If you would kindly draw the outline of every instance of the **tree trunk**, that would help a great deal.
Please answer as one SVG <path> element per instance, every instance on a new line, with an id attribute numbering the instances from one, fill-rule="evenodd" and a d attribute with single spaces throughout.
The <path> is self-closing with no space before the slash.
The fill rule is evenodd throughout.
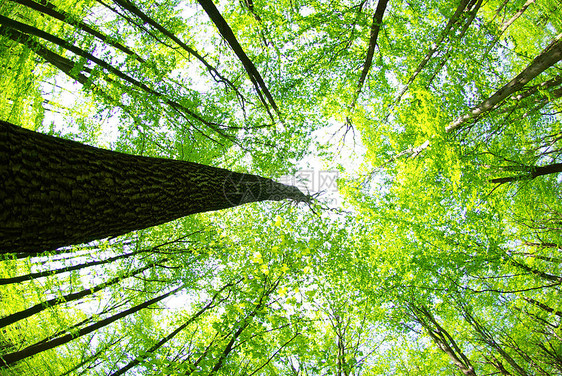
<path id="1" fill-rule="evenodd" d="M 469 121 L 476 118 L 493 109 L 508 97 L 520 90 L 529 82 L 548 68 L 552 66 L 562 59 L 562 34 L 559 34 L 549 46 L 538 56 L 518 75 L 503 87 L 479 105 L 471 109 L 469 113 L 461 116 L 447 125 L 445 129 L 445 133 L 451 133 L 459 129 Z"/>
<path id="2" fill-rule="evenodd" d="M 526 173 L 518 175 L 508 177 L 496 178 L 490 180 L 491 183 L 495 183 L 500 184 L 511 182 L 526 180 L 531 180 L 541 176 L 552 174 L 556 174 L 562 172 L 562 163 L 555 163 L 550 165 L 542 166 L 527 166 L 528 171 Z"/>
<path id="3" fill-rule="evenodd" d="M 136 230 L 158 225 L 191 214 L 222 209 L 256 201 L 291 199 L 301 203 L 311 200 L 296 187 L 287 186 L 259 176 L 240 173 L 190 162 L 130 155 L 91 147 L 76 142 L 49 136 L 23 129 L 0 120 L 0 253 L 49 251 L 64 246 L 89 242 L 98 239 L 117 236 Z"/>
<path id="4" fill-rule="evenodd" d="M 86 262 L 60 268 L 47 270 L 39 272 L 31 273 L 24 275 L 5 278 L 0 278 L 0 285 L 14 284 L 37 279 L 43 277 L 50 276 L 54 276 L 59 274 L 90 267 L 110 263 L 117 260 L 130 257 L 145 252 L 150 252 L 146 249 L 143 249 L 129 253 L 123 254 L 106 259 Z"/>
<path id="5" fill-rule="evenodd" d="M 521 297 L 526 301 L 533 305 L 537 306 L 547 312 L 552 313 L 562 318 L 562 311 L 559 311 L 552 308 L 545 304 L 538 301 L 534 299 L 525 297 Z"/>
<path id="6" fill-rule="evenodd" d="M 231 138 L 220 129 L 219 125 L 205 119 L 190 109 L 171 99 L 165 94 L 155 90 L 109 63 L 78 47 L 56 36 L 34 27 L 0 15 L 0 30 L 8 35 L 9 38 L 16 40 L 22 33 L 35 36 L 55 44 L 75 54 L 91 61 L 104 69 L 145 92 L 160 99 L 173 108 L 199 121 L 217 133 L 226 138 Z M 76 75 L 70 67 L 70 63 L 63 61 L 69 61 L 67 58 L 57 59 L 53 57 L 54 53 L 41 46 L 30 48 L 71 77 L 76 79 L 83 84 L 85 83 L 84 77 L 80 72 Z M 27 36 L 20 43 L 27 44 L 32 43 Z"/>
<path id="7" fill-rule="evenodd" d="M 260 99 L 269 113 L 268 102 L 275 111 L 281 117 L 280 111 L 273 98 L 262 77 L 252 61 L 246 54 L 237 39 L 232 30 L 215 5 L 212 0 L 197 0 L 201 6 L 215 25 L 221 35 L 227 42 L 241 62 L 249 77 L 253 84 Z M 267 99 L 267 101 L 262 97 L 262 91 Z M 116 0 L 119 1 L 129 1 L 127 0 Z M 269 114 L 272 119 L 273 121 L 273 116 Z"/>
<path id="8" fill-rule="evenodd" d="M 151 26 L 173 41 L 188 53 L 192 55 L 204 65 L 206 69 L 210 72 L 214 79 L 224 83 L 235 91 L 239 95 L 241 95 L 232 82 L 220 74 L 217 69 L 208 63 L 203 56 L 183 42 L 170 31 L 144 13 L 132 3 L 127 0 L 116 0 L 115 3 L 125 10 L 140 18 L 144 23 Z M 100 3 L 112 11 L 116 12 L 111 8 L 102 2 Z"/>
<path id="9" fill-rule="evenodd" d="M 544 71 L 558 62 L 562 60 L 562 34 L 559 34 L 549 46 L 538 56 L 517 76 L 491 96 L 485 100 L 479 105 L 473 108 L 467 113 L 450 122 L 445 128 L 445 133 L 450 134 L 460 129 L 470 121 L 475 120 L 498 107 L 505 99 L 522 89 L 525 85 Z M 431 145 L 430 140 L 427 140 L 419 146 L 410 148 L 399 153 L 390 159 L 394 161 L 403 156 L 411 156 L 415 157 Z"/>
<path id="10" fill-rule="evenodd" d="M 232 336 L 228 343 L 219 357 L 211 371 L 209 372 L 208 376 L 212 376 L 216 374 L 222 367 L 226 359 L 233 349 L 234 348 L 234 344 L 238 339 L 242 333 L 248 326 L 252 321 L 258 312 L 265 306 L 270 295 L 277 287 L 279 285 L 280 279 L 276 279 L 278 280 L 270 286 L 260 297 L 256 305 L 252 311 L 242 320 L 238 329 Z"/>
<path id="11" fill-rule="evenodd" d="M 116 284 L 128 278 L 141 273 L 155 266 L 159 263 L 167 261 L 167 259 L 157 261 L 136 269 L 125 274 L 111 279 L 98 285 L 87 288 L 77 292 L 67 294 L 63 296 L 58 296 L 49 300 L 41 302 L 33 306 L 1 318 L 0 321 L 0 328 L 7 326 L 46 310 L 46 309 L 77 300 L 96 293 L 108 287 Z"/>
<path id="12" fill-rule="evenodd" d="M 423 327 L 434 342 L 445 354 L 447 354 L 452 363 L 466 376 L 476 376 L 475 370 L 469 359 L 462 351 L 452 337 L 437 321 L 431 312 L 425 307 L 409 303 L 408 307 L 412 314 L 414 319 Z"/>
<path id="13" fill-rule="evenodd" d="M 27 47 L 47 62 L 51 64 L 66 74 L 72 79 L 77 81 L 83 85 L 87 84 L 88 77 L 83 74 L 88 68 L 83 66 L 82 69 L 75 69 L 75 63 L 71 60 L 56 53 L 48 49 L 41 44 L 33 40 L 26 34 L 20 33 L 19 31 L 0 25 L 0 35 L 6 36 L 8 38 Z"/>
<path id="14" fill-rule="evenodd" d="M 0 357 L 0 369 L 4 368 L 29 357 L 59 346 L 67 343 L 75 339 L 91 333 L 120 319 L 128 316 L 159 302 L 181 290 L 184 286 L 180 286 L 164 294 L 140 304 L 114 315 L 101 320 L 93 324 L 76 331 L 45 342 L 41 341 L 16 352 L 5 354 Z"/>
<path id="15" fill-rule="evenodd" d="M 216 302 L 217 298 L 223 290 L 234 285 L 232 284 L 227 284 L 217 292 L 207 304 L 196 313 L 190 317 L 187 321 L 165 337 L 145 351 L 125 366 L 114 372 L 110 376 L 119 376 L 128 372 L 128 371 L 142 362 L 153 353 L 172 339 L 208 310 L 214 308 L 218 304 L 227 299 L 228 298 L 223 298 Z"/>
<path id="16" fill-rule="evenodd" d="M 59 10 L 55 5 L 45 0 L 40 4 L 32 0 L 11 0 L 17 3 L 25 6 L 50 16 L 68 24 L 76 27 L 106 43 L 120 50 L 128 55 L 132 56 L 141 63 L 145 63 L 147 62 L 127 47 L 110 37 L 95 29 L 81 20 L 76 18 L 63 10 Z"/>
<path id="17" fill-rule="evenodd" d="M 388 0 L 379 0 L 377 6 L 376 10 L 373 16 L 372 21 L 370 33 L 369 47 L 367 53 L 361 76 L 358 82 L 357 88 L 352 101 L 351 108 L 354 108 L 368 74 L 371 67 L 375 49 L 377 42 L 378 36 L 382 23 L 383 16 L 387 6 Z"/>
<path id="18" fill-rule="evenodd" d="M 392 106 L 396 106 L 401 100 L 404 95 L 410 86 L 432 57 L 439 48 L 446 38 L 450 33 L 454 25 L 459 22 L 464 13 L 466 8 L 470 6 L 471 0 L 461 0 L 453 15 L 452 16 L 441 33 L 437 41 L 432 44 L 432 46 L 409 79 L 405 86 L 399 93 Z"/>

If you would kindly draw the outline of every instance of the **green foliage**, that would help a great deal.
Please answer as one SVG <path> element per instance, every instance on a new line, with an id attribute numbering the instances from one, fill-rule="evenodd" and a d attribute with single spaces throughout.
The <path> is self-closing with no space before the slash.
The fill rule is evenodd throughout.
<path id="1" fill-rule="evenodd" d="M 43 374 L 110 375 L 137 360 L 130 374 L 255 375 L 463 375 L 460 362 L 478 374 L 561 374 L 560 311 L 562 198 L 559 174 L 532 175 L 536 168 L 561 163 L 560 63 L 549 68 L 504 101 L 449 133 L 446 126 L 482 103 L 522 71 L 562 30 L 559 0 L 533 2 L 506 28 L 507 22 L 520 12 L 527 1 L 470 2 L 448 32 L 443 32 L 460 1 L 388 2 L 371 70 L 356 103 L 352 105 L 368 47 L 375 1 L 217 2 L 217 6 L 266 83 L 282 114 L 268 114 L 239 60 L 197 3 L 175 1 L 107 2 L 55 0 L 51 5 L 66 15 L 64 22 L 11 0 L 0 3 L 0 14 L 51 34 L 80 49 L 80 53 L 28 33 L 31 42 L 9 38 L 4 25 L 0 30 L 0 119 L 43 132 L 127 153 L 191 161 L 274 177 L 291 174 L 307 163 L 332 167 L 344 160 L 352 139 L 359 145 L 360 162 L 342 162 L 338 197 L 344 202 L 336 207 L 319 202 L 312 207 L 278 203 L 259 203 L 182 219 L 114 239 L 105 239 L 50 255 L 0 261 L 0 317 L 99 284 L 165 258 L 147 270 L 79 300 L 65 302 L 0 329 L 0 355 L 9 354 L 39 342 L 69 334 L 75 339 L 2 370 L 6 375 Z M 174 296 L 80 337 L 78 331 L 181 286 Z M 50 270 L 49 275 L 9 284 L 9 278 Z M 139 15 L 139 11 L 163 28 L 157 29 Z M 110 259 L 107 263 L 78 267 L 83 264 Z M 39 46 L 56 55 L 41 54 Z"/>

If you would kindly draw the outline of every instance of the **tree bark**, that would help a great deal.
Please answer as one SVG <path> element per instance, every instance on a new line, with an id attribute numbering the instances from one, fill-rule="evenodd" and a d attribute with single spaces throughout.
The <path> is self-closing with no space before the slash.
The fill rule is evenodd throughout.
<path id="1" fill-rule="evenodd" d="M 231 171 L 190 162 L 130 155 L 101 149 L 23 129 L 0 120 L 0 253 L 49 251 L 61 247 L 119 235 L 164 223 L 190 214 L 223 209 L 251 202 L 290 199 L 300 202 L 308 202 L 310 198 L 295 187 L 285 185 L 263 177 Z"/>
<path id="2" fill-rule="evenodd" d="M 562 311 L 559 311 L 552 308 L 543 303 L 540 302 L 534 299 L 525 297 L 523 296 L 522 298 L 529 303 L 539 307 L 540 308 L 547 312 L 552 313 L 562 318 Z"/>
<path id="3" fill-rule="evenodd" d="M 210 372 L 209 372 L 208 376 L 212 376 L 218 372 L 222 367 L 226 359 L 232 350 L 235 343 L 242 333 L 248 326 L 259 311 L 265 306 L 270 295 L 277 287 L 279 285 L 280 279 L 279 279 L 261 295 L 256 305 L 252 311 L 243 319 L 238 329 L 232 336 Z"/>
<path id="4" fill-rule="evenodd" d="M 509 259 L 509 262 L 513 265 L 526 271 L 532 274 L 542 278 L 549 281 L 562 283 L 562 277 L 560 276 L 550 274 L 530 267 L 522 263 L 518 262 L 512 258 L 513 259 Z"/>
<path id="5" fill-rule="evenodd" d="M 510 364 L 517 373 L 522 376 L 528 376 L 528 374 L 511 356 L 503 347 L 501 344 L 496 341 L 490 331 L 479 322 L 469 311 L 465 305 L 461 305 L 461 313 L 467 322 L 473 327 L 475 331 L 477 336 L 481 338 L 479 339 L 486 344 L 491 348 L 496 350 L 508 364 Z"/>
<path id="6" fill-rule="evenodd" d="M 470 10 L 468 18 L 462 29 L 459 34 L 455 39 L 460 43 L 464 37 L 470 26 L 474 20 L 478 11 L 482 4 L 483 0 L 479 0 L 472 10 Z M 450 43 L 446 50 L 445 55 L 441 58 L 441 62 L 438 65 L 433 74 L 424 87 L 429 88 L 436 76 L 437 76 L 448 60 L 453 47 Z"/>
<path id="7" fill-rule="evenodd" d="M 528 0 L 515 14 L 514 16 L 513 16 L 507 21 L 502 24 L 502 27 L 499 33 L 496 37 L 492 43 L 487 49 L 484 55 L 485 57 L 490 52 L 493 47 L 497 44 L 501 37 L 509 27 L 510 26 L 522 15 L 529 6 L 533 4 L 537 0 Z"/>
<path id="8" fill-rule="evenodd" d="M 85 365 L 99 358 L 107 351 L 112 347 L 121 341 L 125 337 L 123 336 L 114 340 L 109 343 L 104 345 L 97 349 L 95 353 L 83 359 L 77 364 L 64 373 L 59 376 L 73 375 L 80 374 L 76 371 Z"/>

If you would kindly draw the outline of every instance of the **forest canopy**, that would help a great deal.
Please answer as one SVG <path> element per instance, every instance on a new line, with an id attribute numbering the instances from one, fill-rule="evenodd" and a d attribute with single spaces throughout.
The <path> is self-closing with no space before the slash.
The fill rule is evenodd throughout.
<path id="1" fill-rule="evenodd" d="M 0 375 L 354 375 L 562 375 L 562 176 L 562 2 L 558 0 L 456 0 L 452 1 L 324 0 L 235 1 L 189 0 L 5 0 L 0 2 L 0 123 L 128 155 L 179 161 L 298 186 L 301 199 L 239 199 L 231 209 L 224 204 L 159 221 L 157 227 L 133 223 L 125 232 L 83 238 L 90 242 L 24 253 L 0 248 Z M 10 232 L 8 203 L 19 202 L 0 185 L 0 235 Z M 11 179 L 10 145 L 7 138 L 0 140 L 0 176 Z M 176 194 L 170 208 L 186 206 L 191 198 Z M 121 207 L 145 212 L 153 209 L 122 202 Z M 37 159 L 37 149 L 24 147 L 21 152 Z M 28 238 L 40 238 L 32 227 Z M 39 193 L 42 184 L 29 181 Z M 68 184 L 79 188 L 81 179 Z"/>

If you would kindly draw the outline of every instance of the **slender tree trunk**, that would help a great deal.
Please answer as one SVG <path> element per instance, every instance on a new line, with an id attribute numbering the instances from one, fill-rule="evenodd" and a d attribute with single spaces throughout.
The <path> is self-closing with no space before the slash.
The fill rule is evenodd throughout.
<path id="1" fill-rule="evenodd" d="M 233 285 L 231 284 L 227 284 L 216 293 L 211 300 L 202 308 L 196 313 L 190 317 L 187 321 L 165 337 L 148 349 L 141 355 L 136 358 L 123 367 L 118 370 L 109 376 L 119 376 L 124 374 L 131 369 L 142 362 L 152 353 L 169 341 L 186 328 L 195 320 L 208 310 L 212 309 L 219 303 L 220 303 L 226 299 L 225 297 L 217 302 L 216 301 L 217 298 L 224 289 Z"/>
<path id="2" fill-rule="evenodd" d="M 78 322 L 56 332 L 44 338 L 35 344 L 47 343 L 52 340 L 67 334 L 76 332 L 86 325 L 91 325 L 97 321 L 101 317 L 107 315 L 121 307 L 125 306 L 132 302 L 130 298 L 126 298 L 118 302 L 120 303 L 114 303 L 108 307 L 104 307 L 101 312 L 97 312 L 94 316 L 90 316 Z"/>
<path id="3" fill-rule="evenodd" d="M 455 364 L 462 373 L 467 376 L 477 376 L 473 366 L 467 356 L 462 351 L 451 336 L 437 321 L 431 312 L 425 307 L 419 307 L 411 303 L 408 306 L 416 321 L 423 327 L 434 342 L 445 354 L 447 354 L 452 363 Z"/>
<path id="4" fill-rule="evenodd" d="M 547 248 L 562 249 L 562 246 L 558 244 L 549 242 L 539 242 L 541 243 L 525 241 L 523 242 L 526 246 L 530 246 L 542 248 Z"/>
<path id="5" fill-rule="evenodd" d="M 448 124 L 445 128 L 445 133 L 452 133 L 460 129 L 467 123 L 472 120 L 477 119 L 492 110 L 496 108 L 507 98 L 523 88 L 526 84 L 550 67 L 562 59 L 562 33 L 554 39 L 555 40 L 518 75 L 491 96 L 485 100 L 479 105 L 469 110 L 469 112 L 459 117 Z M 430 145 L 430 140 L 426 140 L 423 144 L 400 152 L 390 159 L 393 161 L 404 156 L 417 156 Z"/>
<path id="6" fill-rule="evenodd" d="M 401 100 L 404 95 L 409 88 L 409 87 L 421 72 L 444 41 L 451 31 L 454 25 L 458 23 L 463 14 L 464 10 L 471 4 L 471 0 L 461 0 L 458 6 L 453 15 L 448 21 L 439 38 L 432 46 L 409 79 L 405 86 L 399 93 L 393 104 L 393 106 L 397 105 Z"/>
<path id="7" fill-rule="evenodd" d="M 464 37 L 470 26 L 474 20 L 479 9 L 480 9 L 483 0 L 479 0 L 478 2 L 472 10 L 470 10 L 470 15 L 467 21 L 464 25 L 458 36 L 455 37 L 455 38 L 459 44 Z M 433 74 L 424 87 L 429 88 L 436 76 L 437 76 L 448 60 L 450 55 L 453 48 L 453 44 L 449 44 L 445 54 L 441 59 L 441 61 L 438 65 Z"/>
<path id="8" fill-rule="evenodd" d="M 55 5 L 50 3 L 47 1 L 41 1 L 41 5 L 33 0 L 11 0 L 17 3 L 26 6 L 39 12 L 43 13 L 80 29 L 94 36 L 100 40 L 112 46 L 133 57 L 140 62 L 144 64 L 145 60 L 143 59 L 130 49 L 108 36 L 96 30 L 92 27 L 68 13 L 57 9 Z"/>
<path id="9" fill-rule="evenodd" d="M 270 288 L 265 291 L 252 311 L 243 320 L 236 332 L 234 333 L 216 362 L 214 366 L 208 375 L 208 376 L 212 376 L 218 372 L 222 367 L 226 359 L 232 350 L 234 345 L 238 338 L 251 322 L 255 316 L 265 305 L 270 295 L 277 287 L 280 281 L 281 280 L 277 280 Z"/>
<path id="10" fill-rule="evenodd" d="M 143 272 L 153 267 L 159 263 L 167 261 L 166 259 L 155 262 L 153 262 L 140 268 L 138 268 L 123 275 L 111 279 L 105 282 L 80 291 L 68 294 L 61 297 L 56 297 L 49 300 L 41 302 L 31 307 L 4 317 L 0 319 L 0 328 L 4 327 L 41 312 L 46 309 L 65 303 L 81 299 L 118 283 L 125 279 Z"/>
<path id="11" fill-rule="evenodd" d="M 513 265 L 526 271 L 537 276 L 549 281 L 562 283 L 562 277 L 560 276 L 550 274 L 530 267 L 524 264 L 520 263 L 513 259 L 510 259 L 509 262 Z"/>
<path id="12" fill-rule="evenodd" d="M 543 303 L 540 302 L 534 299 L 525 297 L 523 295 L 523 299 L 531 304 L 532 304 L 539 307 L 545 311 L 551 313 L 552 313 L 562 318 L 562 311 L 559 311 L 552 308 Z"/>
<path id="13" fill-rule="evenodd" d="M 493 109 L 504 100 L 516 92 L 522 89 L 525 85 L 544 71 L 562 59 L 562 33 L 555 38 L 556 39 L 517 76 L 490 97 L 482 102 L 479 106 L 473 108 L 466 114 L 461 116 L 449 124 L 445 129 L 446 133 L 450 133 L 457 130 L 470 120 L 476 118 Z"/>
<path id="14" fill-rule="evenodd" d="M 41 272 L 31 273 L 24 275 L 6 278 L 0 278 L 0 285 L 4 285 L 24 282 L 47 276 L 52 276 L 72 271 L 113 262 L 117 260 L 130 257 L 144 252 L 148 252 L 148 250 L 141 250 L 116 256 L 103 260 L 92 261 L 78 264 L 57 269 L 47 270 Z"/>
<path id="15" fill-rule="evenodd" d="M 495 183 L 501 184 L 511 182 L 526 180 L 531 180 L 537 177 L 545 175 L 554 174 L 562 172 L 562 163 L 557 163 L 544 166 L 528 166 L 529 171 L 526 173 L 514 176 L 506 177 L 491 179 L 490 182 Z"/>
<path id="16" fill-rule="evenodd" d="M 378 35 L 381 27 L 382 23 L 383 16 L 388 2 L 387 0 L 379 0 L 372 21 L 370 33 L 370 38 L 368 51 L 360 78 L 358 82 L 357 88 L 352 101 L 351 108 L 354 108 L 357 100 L 362 90 L 365 81 L 372 64 L 374 53 L 375 48 L 377 44 Z"/>
<path id="17" fill-rule="evenodd" d="M 256 201 L 291 199 L 301 203 L 311 200 L 296 187 L 287 186 L 259 176 L 240 173 L 190 162 L 130 155 L 101 149 L 23 129 L 0 120 L 0 253 L 13 252 L 32 252 L 52 250 L 61 247 L 119 235 L 164 223 L 191 214 L 222 209 Z"/>
<path id="18" fill-rule="evenodd" d="M 183 42 L 171 32 L 139 9 L 134 4 L 127 0 L 115 0 L 114 3 L 118 4 L 123 9 L 133 14 L 141 19 L 144 23 L 148 24 L 172 40 L 184 50 L 193 56 L 204 65 L 213 77 L 214 79 L 224 83 L 236 91 L 239 96 L 241 95 L 237 88 L 227 79 L 220 74 L 217 69 L 208 63 L 203 56 L 202 56 L 195 50 Z M 107 6 L 107 5 L 102 2 L 102 5 Z"/>
<path id="19" fill-rule="evenodd" d="M 528 0 L 515 14 L 514 16 L 513 16 L 507 21 L 502 24 L 502 27 L 499 33 L 494 40 L 487 49 L 485 53 L 484 52 L 484 56 L 488 55 L 492 48 L 497 44 L 501 37 L 507 29 L 510 26 L 522 15 L 529 6 L 533 4 L 537 0 Z"/>
<path id="20" fill-rule="evenodd" d="M 83 336 L 108 325 L 118 320 L 150 306 L 174 294 L 184 287 L 181 286 L 157 297 L 128 309 L 110 317 L 106 318 L 79 330 L 45 342 L 42 341 L 15 352 L 6 354 L 0 357 L 0 368 L 4 368 L 24 359 L 67 343 L 75 339 Z"/>
<path id="21" fill-rule="evenodd" d="M 91 74 L 92 69 L 84 66 L 79 67 L 73 61 L 50 50 L 38 42 L 33 40 L 30 36 L 13 29 L 0 25 L 0 33 L 17 42 L 24 45 L 46 61 L 54 66 L 70 77 L 83 85 L 90 85 L 90 90 L 99 96 L 119 107 L 125 112 L 129 114 L 130 110 L 117 99 L 105 92 L 103 88 L 90 81 L 88 76 L 83 73 Z M 102 77 L 109 82 L 117 82 L 106 76 Z M 221 130 L 216 132 L 227 137 Z M 141 84 L 136 81 L 131 82 L 137 87 L 136 83 Z M 150 91 L 149 94 L 155 94 Z M 140 87 L 145 91 L 144 87 Z M 22 257 L 27 257 L 27 254 Z M 172 107 L 174 105 L 169 103 Z"/>
<path id="22" fill-rule="evenodd" d="M 77 81 L 83 85 L 87 84 L 88 78 L 82 72 L 74 69 L 75 65 L 73 61 L 58 54 L 48 49 L 41 44 L 33 40 L 27 35 L 13 29 L 0 25 L 0 34 L 5 36 L 27 47 L 47 62 L 51 64 L 66 74 L 72 79 Z M 85 70 L 83 66 L 82 70 Z"/>
<path id="23" fill-rule="evenodd" d="M 109 349 L 122 340 L 124 336 L 104 345 L 100 348 L 93 354 L 82 360 L 80 362 L 64 373 L 59 376 L 73 375 L 80 374 L 75 372 L 77 370 L 87 364 L 100 357 Z"/>
<path id="24" fill-rule="evenodd" d="M 68 50 L 77 55 L 87 59 L 95 63 L 102 68 L 114 74 L 118 77 L 148 94 L 153 95 L 175 109 L 196 119 L 224 137 L 229 138 L 220 128 L 218 124 L 212 122 L 205 119 L 201 116 L 190 109 L 171 99 L 165 94 L 163 94 L 131 76 L 103 60 L 80 48 L 56 36 L 34 27 L 0 15 L 0 25 L 4 25 L 1 30 L 5 30 L 4 27 L 8 28 L 8 34 L 15 32 L 17 36 L 26 33 L 44 39 Z M 43 55 L 38 53 L 54 65 L 70 76 L 76 75 L 75 79 L 82 83 L 86 81 L 80 73 L 76 74 L 71 71 L 74 66 L 73 62 L 71 67 L 69 63 L 56 63 L 57 59 L 53 59 L 51 55 L 57 55 L 53 53 L 49 54 L 43 51 Z M 29 39 L 26 35 L 26 43 L 30 43 Z M 51 52 L 43 47 L 42 49 Z M 30 47 L 34 50 L 37 48 Z"/>
<path id="25" fill-rule="evenodd" d="M 226 40 L 241 62 L 256 90 L 262 102 L 269 113 L 267 101 L 280 117 L 279 109 L 277 106 L 262 77 L 253 63 L 244 51 L 242 47 L 236 38 L 232 30 L 228 24 L 214 4 L 212 0 L 197 0 L 201 6 L 215 25 L 224 39 Z M 261 91 L 266 96 L 267 102 L 265 100 L 262 96 Z M 120 1 L 129 1 L 127 0 L 117 0 Z"/>
<path id="26" fill-rule="evenodd" d="M 497 342 L 492 335 L 468 310 L 466 306 L 462 305 L 461 307 L 462 311 L 461 313 L 467 322 L 472 326 L 475 331 L 477 336 L 485 343 L 490 347 L 496 350 L 502 357 L 506 362 L 510 364 L 517 373 L 522 376 L 528 376 L 527 372 L 506 352 L 502 345 Z"/>

